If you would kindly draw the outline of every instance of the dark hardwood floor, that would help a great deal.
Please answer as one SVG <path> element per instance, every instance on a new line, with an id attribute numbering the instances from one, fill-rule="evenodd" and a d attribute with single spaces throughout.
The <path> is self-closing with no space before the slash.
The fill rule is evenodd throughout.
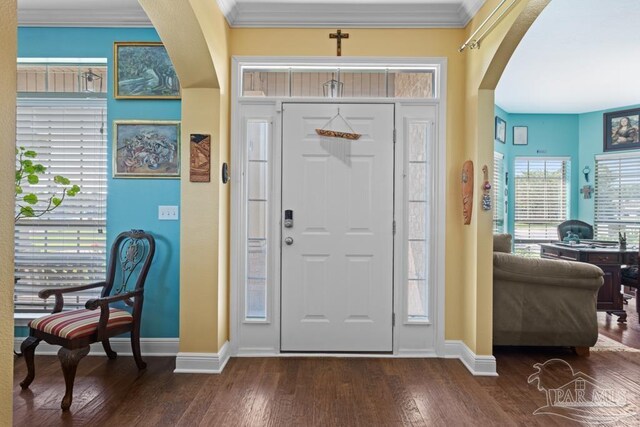
<path id="1" fill-rule="evenodd" d="M 628 317 L 626 323 L 617 323 L 617 316 L 610 316 L 603 312 L 598 312 L 599 332 L 604 335 L 628 346 L 640 349 L 640 328 L 639 315 L 636 309 L 636 304 L 635 299 L 631 299 L 624 307 Z"/>
<path id="2" fill-rule="evenodd" d="M 546 395 L 526 379 L 535 372 L 533 365 L 554 358 L 560 358 L 570 363 L 575 371 L 582 371 L 608 387 L 624 391 L 630 404 L 640 412 L 640 352 L 592 352 L 589 358 L 575 356 L 569 349 L 538 348 L 495 348 L 500 377 L 473 377 L 458 360 L 445 359 L 233 358 L 221 375 L 173 374 L 174 358 L 166 357 L 146 358 L 148 369 L 139 374 L 131 357 L 121 357 L 113 361 L 100 357 L 86 357 L 79 365 L 71 411 L 63 414 L 59 407 L 65 385 L 56 356 L 36 356 L 36 378 L 29 391 L 21 391 L 19 385 L 26 372 L 24 360 L 17 358 L 14 370 L 14 424 L 18 426 L 175 426 L 304 426 L 487 425 L 572 425 L 577 423 L 553 415 L 533 415 L 534 410 L 546 404 Z M 600 329 L 609 336 L 635 346 L 638 342 L 637 314 L 634 309 L 627 325 L 618 325 L 615 318 L 600 317 Z M 614 425 L 640 425 L 639 415 Z"/>

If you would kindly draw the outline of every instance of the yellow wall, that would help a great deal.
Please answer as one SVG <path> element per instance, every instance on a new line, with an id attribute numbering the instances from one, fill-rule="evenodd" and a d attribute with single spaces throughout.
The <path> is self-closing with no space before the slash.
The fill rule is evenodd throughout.
<path id="1" fill-rule="evenodd" d="M 189 184 L 184 175 L 182 185 L 180 351 L 210 352 L 220 348 L 228 338 L 229 240 L 229 187 L 218 184 L 220 163 L 229 159 L 229 135 L 230 89 L 229 68 L 231 56 L 334 56 L 336 41 L 328 39 L 329 29 L 229 29 L 217 6 L 211 0 L 140 0 L 153 21 L 173 60 L 185 90 L 183 100 L 183 169 L 187 174 L 188 134 L 193 131 L 212 133 L 218 146 L 212 164 L 212 181 L 211 185 Z M 493 89 L 512 52 L 528 26 L 519 22 L 536 16 L 549 0 L 524 0 L 495 28 L 478 49 L 459 53 L 457 48 L 497 4 L 499 0 L 489 0 L 466 29 L 342 29 L 351 35 L 343 44 L 343 56 L 410 57 L 444 57 L 448 58 L 446 129 L 447 133 L 446 278 L 445 337 L 450 340 L 461 339 L 477 354 L 492 354 L 492 273 L 491 212 L 481 211 L 480 201 L 483 164 L 492 166 L 493 136 Z M 472 159 L 476 166 L 476 202 L 471 226 L 463 226 L 461 201 L 460 168 L 466 159 Z M 200 65 L 216 74 L 215 84 L 202 78 L 192 68 Z M 186 13 L 189 19 L 182 22 L 174 17 Z M 210 61 L 196 59 L 202 55 L 209 56 Z M 190 28 L 196 19 L 198 28 Z"/>
<path id="2" fill-rule="evenodd" d="M 180 352 L 216 353 L 228 338 L 229 228 L 230 195 L 228 186 L 220 183 L 221 162 L 229 162 L 229 104 L 228 89 L 229 61 L 227 42 L 229 28 L 216 3 L 210 0 L 139 0 L 156 28 L 174 64 L 182 86 L 181 211 L 180 298 Z M 190 183 L 189 178 L 189 138 L 192 133 L 210 134 L 212 138 L 211 155 L 211 183 Z"/>
<path id="3" fill-rule="evenodd" d="M 494 90 L 505 67 L 518 44 L 530 26 L 550 0 L 524 0 L 519 2 L 481 42 L 479 49 L 467 49 L 464 54 L 467 58 L 465 74 L 465 156 L 474 161 L 477 185 L 475 197 L 476 203 L 471 224 L 464 231 L 464 257 L 469 260 L 466 272 L 464 292 L 465 297 L 464 306 L 470 316 L 465 317 L 464 328 L 464 340 L 470 348 L 478 354 L 491 354 L 492 350 L 493 277 L 492 266 L 492 212 L 482 211 L 480 206 L 481 192 L 479 185 L 482 181 L 482 165 L 487 165 L 490 169 L 490 177 L 493 163 L 494 131 Z M 498 4 L 500 0 L 488 0 L 467 27 L 466 34 L 468 38 Z"/>
<path id="4" fill-rule="evenodd" d="M 0 70 L 0 368 L 0 424 L 11 425 L 12 415 L 13 371 L 13 284 L 14 270 L 13 265 L 14 193 L 13 179 L 15 163 L 15 118 L 16 96 L 16 56 L 17 52 L 16 25 L 16 0 L 0 0 Z"/>
<path id="5" fill-rule="evenodd" d="M 457 51 L 465 36 L 464 29 L 341 29 L 351 37 L 343 42 L 343 56 L 413 57 L 446 57 L 448 62 L 447 89 L 447 198 L 446 215 L 447 219 L 446 238 L 446 298 L 445 321 L 447 339 L 463 339 L 462 325 L 466 313 L 461 306 L 464 297 L 462 284 L 467 261 L 458 255 L 463 244 L 462 235 L 462 204 L 460 194 L 460 169 L 463 161 L 464 139 L 464 82 L 465 56 Z M 336 29 L 235 29 L 231 28 L 230 55 L 235 56 L 336 56 L 336 41 L 329 39 L 329 33 Z"/>

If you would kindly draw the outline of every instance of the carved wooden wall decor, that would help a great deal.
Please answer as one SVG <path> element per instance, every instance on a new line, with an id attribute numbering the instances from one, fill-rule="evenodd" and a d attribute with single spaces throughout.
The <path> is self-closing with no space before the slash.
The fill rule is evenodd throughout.
<path id="1" fill-rule="evenodd" d="M 210 182 L 210 162 L 211 136 L 203 134 L 190 134 L 190 182 Z"/>
<path id="2" fill-rule="evenodd" d="M 473 207 L 474 172 L 473 162 L 470 159 L 464 162 L 462 169 L 462 192 L 463 210 L 464 224 L 466 225 L 470 224 L 472 215 Z"/>

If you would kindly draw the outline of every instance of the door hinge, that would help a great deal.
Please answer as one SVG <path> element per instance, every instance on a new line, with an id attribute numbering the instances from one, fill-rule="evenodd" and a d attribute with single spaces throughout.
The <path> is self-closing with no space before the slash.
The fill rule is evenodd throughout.
<path id="1" fill-rule="evenodd" d="M 392 227 L 392 232 L 394 236 L 396 233 L 396 222 L 397 221 L 393 220 Z"/>
<path id="2" fill-rule="evenodd" d="M 395 326 L 395 317 L 396 319 L 395 313 L 392 313 L 392 326 Z"/>
<path id="3" fill-rule="evenodd" d="M 395 145 L 396 141 L 396 129 L 394 129 L 393 132 L 393 142 Z"/>

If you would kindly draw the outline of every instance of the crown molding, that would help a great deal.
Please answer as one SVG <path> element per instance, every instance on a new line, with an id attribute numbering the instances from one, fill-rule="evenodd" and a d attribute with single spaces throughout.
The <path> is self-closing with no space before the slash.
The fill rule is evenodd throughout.
<path id="1" fill-rule="evenodd" d="M 422 3 L 389 0 L 385 3 L 350 2 L 338 3 L 327 3 L 319 0 L 312 2 L 277 0 L 260 1 L 248 0 L 216 0 L 231 27 L 264 27 L 315 28 L 339 26 L 354 28 L 427 28 L 437 27 L 464 28 L 486 0 L 460 0 L 447 2 L 428 0 Z"/>
<path id="2" fill-rule="evenodd" d="M 18 0 L 18 26 L 70 27 L 154 27 L 137 0 L 84 0 L 80 1 L 72 0 Z"/>

